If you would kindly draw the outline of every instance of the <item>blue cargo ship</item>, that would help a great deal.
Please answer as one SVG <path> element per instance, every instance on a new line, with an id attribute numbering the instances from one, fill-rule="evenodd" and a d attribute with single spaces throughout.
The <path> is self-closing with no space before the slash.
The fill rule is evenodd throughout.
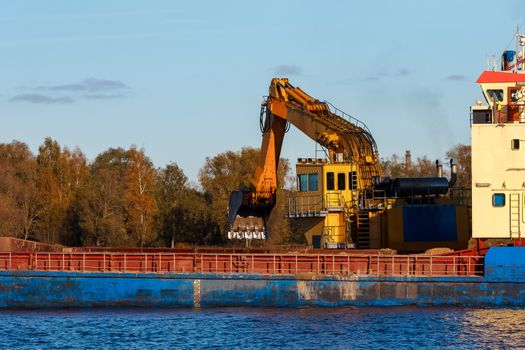
<path id="1" fill-rule="evenodd" d="M 259 254 L 236 255 L 160 253 L 156 254 L 103 253 L 104 265 L 100 265 L 100 253 L 24 253 L 34 266 L 25 266 L 17 253 L 12 253 L 12 263 L 17 264 L 0 272 L 0 308 L 104 307 L 195 307 L 242 306 L 259 307 L 351 306 L 440 305 L 512 306 L 525 306 L 525 247 L 490 247 L 479 266 L 474 265 L 478 257 L 450 257 L 445 259 L 435 256 L 435 262 L 410 260 L 401 262 L 402 256 L 347 256 L 323 255 L 322 269 L 314 272 L 316 263 L 313 259 L 293 262 L 301 256 Z M 290 259 L 280 262 L 279 272 L 269 265 L 267 272 L 262 271 L 263 264 L 267 265 L 270 256 L 277 259 L 285 256 Z M 348 258 L 351 270 L 366 262 L 370 268 L 360 273 L 348 273 Z M 457 261 L 456 269 L 445 271 L 444 266 L 451 267 L 453 259 Z M 216 268 L 228 270 L 232 264 L 232 272 L 217 272 Z M 5 265 L 7 260 L 2 257 L 0 261 Z M 144 264 L 144 258 L 149 258 L 149 263 Z M 305 266 L 313 267 L 309 273 Z M 172 264 L 173 258 L 181 260 Z M 241 265 L 242 256 L 246 264 Z"/>
<path id="2" fill-rule="evenodd" d="M 312 247 L 341 248 L 345 250 L 312 249 L 299 252 L 273 249 L 134 249 L 56 248 L 37 243 L 7 238 L 0 239 L 0 308 L 94 307 L 98 306 L 175 307 L 252 306 L 279 307 L 330 306 L 458 305 L 493 306 L 525 306 L 525 241 L 520 235 L 525 223 L 525 170 L 521 145 L 525 132 L 525 37 L 517 34 L 517 46 L 522 52 L 504 51 L 501 70 L 484 71 L 478 79 L 487 105 L 479 100 L 471 109 L 472 153 L 472 237 L 476 243 L 476 248 L 465 249 L 468 239 L 467 207 L 454 205 L 443 196 L 455 181 L 445 182 L 439 165 L 440 174 L 437 178 L 421 179 L 407 178 L 376 184 L 381 191 L 393 193 L 395 198 L 372 198 L 357 211 L 358 199 L 348 211 L 338 192 L 346 191 L 350 197 L 358 195 L 350 185 L 358 180 L 357 168 L 351 164 L 318 162 L 305 160 L 298 165 L 300 191 L 287 215 L 310 224 L 305 229 L 307 240 Z M 332 199 L 309 202 L 312 195 L 319 196 L 319 187 L 334 187 L 329 194 L 337 194 L 335 206 Z M 442 246 L 461 250 L 432 250 L 415 254 L 399 254 L 394 250 L 379 249 L 386 247 L 401 250 L 425 249 Z M 505 239 L 507 246 L 486 246 L 488 239 Z M 357 226 L 346 225 L 346 217 L 355 219 Z M 349 249 L 352 234 L 358 249 Z M 236 230 L 228 234 L 235 239 L 241 237 Z M 404 192 L 409 195 L 409 199 L 396 197 Z M 388 230 L 386 235 L 380 234 L 383 226 Z M 250 238 L 264 236 L 258 232 Z M 347 172 L 349 186 L 345 186 Z"/>

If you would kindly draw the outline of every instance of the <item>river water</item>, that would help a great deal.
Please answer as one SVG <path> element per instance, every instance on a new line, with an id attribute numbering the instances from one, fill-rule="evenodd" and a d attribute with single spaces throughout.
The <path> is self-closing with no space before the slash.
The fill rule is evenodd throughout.
<path id="1" fill-rule="evenodd" d="M 160 349 L 233 348 L 242 349 L 289 348 L 296 349 L 404 349 L 439 348 L 490 349 L 525 348 L 525 309 L 428 308 L 416 307 L 390 307 L 386 308 L 321 308 L 287 309 L 226 308 L 194 310 L 190 309 L 161 310 L 143 309 L 46 310 L 40 311 L 0 311 L 0 349 Z"/>

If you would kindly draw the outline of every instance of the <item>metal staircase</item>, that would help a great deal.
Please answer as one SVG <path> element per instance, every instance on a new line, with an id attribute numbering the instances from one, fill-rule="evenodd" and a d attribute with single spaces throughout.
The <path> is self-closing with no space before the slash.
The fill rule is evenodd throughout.
<path id="1" fill-rule="evenodd" d="M 370 218 L 369 211 L 363 210 L 365 211 L 358 211 L 357 216 L 357 229 L 354 235 L 354 243 L 357 249 L 370 249 Z"/>

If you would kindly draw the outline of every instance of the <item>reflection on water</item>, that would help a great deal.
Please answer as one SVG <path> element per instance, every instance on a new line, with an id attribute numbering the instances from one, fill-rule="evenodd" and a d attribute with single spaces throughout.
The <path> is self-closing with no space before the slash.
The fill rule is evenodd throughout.
<path id="1" fill-rule="evenodd" d="M 460 348 L 469 349 L 492 348 L 525 348 L 525 309 L 424 308 L 412 307 L 391 308 L 348 308 L 264 309 L 247 309 L 243 308 L 194 310 L 188 309 L 165 310 L 123 309 L 112 310 L 0 311 L 1 348 L 44 349 L 104 349 L 184 348 L 188 349 L 218 347 L 250 349 L 273 348 L 298 348 L 305 349 L 334 348 L 402 348 Z"/>
<path id="2" fill-rule="evenodd" d="M 489 348 L 510 348 L 512 347 L 525 349 L 525 309 L 521 310 L 517 309 L 472 309 L 466 311 L 462 319 L 461 326 L 465 333 L 465 338 L 477 338 L 480 347 Z"/>

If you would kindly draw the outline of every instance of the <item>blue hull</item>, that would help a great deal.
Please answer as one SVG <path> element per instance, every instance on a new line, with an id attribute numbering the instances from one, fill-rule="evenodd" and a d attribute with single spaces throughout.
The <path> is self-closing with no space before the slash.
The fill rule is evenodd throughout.
<path id="1" fill-rule="evenodd" d="M 0 271 L 0 308 L 108 307 L 124 306 L 139 307 L 159 307 L 163 308 L 182 307 L 250 306 L 273 307 L 338 306 L 450 305 L 481 306 L 525 306 L 525 248 L 506 248 L 490 249 L 485 260 L 485 275 L 481 277 L 446 277 L 340 276 L 231 274 L 202 274 L 196 273 L 156 274 L 102 273 L 24 271 Z"/>
<path id="2" fill-rule="evenodd" d="M 296 276 L 185 274 L 169 274 L 160 276 L 156 274 L 138 274 L 37 272 L 26 271 L 1 273 L 0 278 L 0 308 L 104 307 L 126 306 L 149 307 L 200 307 L 233 306 L 297 307 L 312 306 L 383 306 L 406 305 L 465 305 L 488 306 L 512 306 L 525 305 L 525 282 L 488 282 L 480 277 L 458 278 L 381 278 L 363 277 L 345 278 L 325 277 L 321 279 L 301 279 Z"/>

